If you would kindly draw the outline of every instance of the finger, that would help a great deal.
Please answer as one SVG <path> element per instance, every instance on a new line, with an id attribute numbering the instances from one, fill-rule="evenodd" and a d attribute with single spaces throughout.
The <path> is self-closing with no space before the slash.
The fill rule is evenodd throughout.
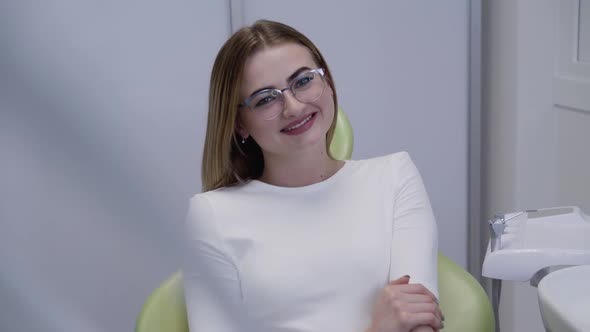
<path id="1" fill-rule="evenodd" d="M 410 276 L 408 275 L 406 275 L 394 280 L 393 280 L 389 282 L 389 285 L 399 285 L 408 284 L 409 280 L 410 280 Z"/>
<path id="2" fill-rule="evenodd" d="M 436 304 L 429 295 L 418 294 L 408 293 L 403 293 L 398 296 L 408 303 L 431 303 L 436 305 Z"/>
<path id="3" fill-rule="evenodd" d="M 422 312 L 418 313 L 408 313 L 407 320 L 410 326 L 428 325 L 435 329 L 439 329 L 443 328 L 442 322 L 436 315 L 432 313 L 427 313 Z"/>
<path id="4" fill-rule="evenodd" d="M 427 288 L 423 285 L 419 283 L 410 283 L 404 286 L 405 293 L 406 292 L 415 293 L 419 293 L 428 295 L 435 299 L 436 299 L 436 296 Z"/>
<path id="5" fill-rule="evenodd" d="M 412 313 L 431 313 L 435 315 L 440 319 L 440 317 L 438 314 L 438 309 L 437 305 L 431 302 L 429 303 L 409 303 L 404 307 L 404 311 Z"/>
<path id="6" fill-rule="evenodd" d="M 436 310 L 436 312 L 435 312 L 439 318 L 444 321 L 444 316 L 440 307 L 440 305 L 433 301 L 431 297 L 427 295 L 415 294 L 401 294 L 400 293 L 399 298 L 409 304 L 415 304 L 413 303 L 420 304 L 429 304 L 433 306 Z"/>
<path id="7" fill-rule="evenodd" d="M 400 290 L 405 293 L 424 294 L 430 296 L 433 301 L 437 303 L 438 303 L 438 300 L 436 296 L 425 287 L 421 284 L 408 284 L 403 286 Z"/>
<path id="8" fill-rule="evenodd" d="M 443 317 L 438 305 L 432 302 L 424 303 L 425 302 L 421 302 L 419 303 L 407 303 L 405 307 L 404 308 L 405 311 L 415 313 L 432 313 L 436 316 L 439 321 L 443 321 Z"/>
<path id="9" fill-rule="evenodd" d="M 444 321 L 445 319 L 445 317 L 440 307 L 441 306 L 437 306 L 438 313 L 441 319 L 441 321 Z"/>

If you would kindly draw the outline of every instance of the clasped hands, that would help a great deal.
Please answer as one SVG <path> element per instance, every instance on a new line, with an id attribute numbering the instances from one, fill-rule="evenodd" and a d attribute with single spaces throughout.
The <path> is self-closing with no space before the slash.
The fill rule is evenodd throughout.
<path id="1" fill-rule="evenodd" d="M 438 331 L 444 327 L 443 323 L 444 319 L 436 298 L 427 288 L 420 284 L 409 284 L 410 276 L 404 276 L 398 279 L 390 281 L 381 293 L 374 308 L 371 326 L 366 332 L 415 332 Z"/>

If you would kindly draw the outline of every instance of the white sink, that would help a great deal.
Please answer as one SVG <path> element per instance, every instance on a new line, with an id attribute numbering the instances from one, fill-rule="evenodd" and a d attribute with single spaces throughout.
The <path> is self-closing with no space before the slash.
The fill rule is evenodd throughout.
<path id="1" fill-rule="evenodd" d="M 590 265 L 583 265 L 563 269 L 553 272 L 544 277 L 538 285 L 538 295 L 541 314 L 547 331 L 574 332 L 590 331 Z"/>
<path id="2" fill-rule="evenodd" d="M 590 265 L 590 219 L 577 207 L 570 206 L 535 210 L 506 214 L 491 224 L 498 235 L 496 241 L 491 240 L 483 263 L 482 274 L 487 277 L 501 280 L 528 281 L 538 272 L 547 267 L 570 265 Z M 587 312 L 590 316 L 590 307 Z"/>

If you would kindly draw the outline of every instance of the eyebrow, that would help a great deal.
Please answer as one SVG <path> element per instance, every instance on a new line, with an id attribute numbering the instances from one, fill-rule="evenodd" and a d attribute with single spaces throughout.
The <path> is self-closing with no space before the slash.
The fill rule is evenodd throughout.
<path id="1" fill-rule="evenodd" d="M 311 68 L 304 66 L 302 67 L 301 67 L 291 74 L 286 80 L 287 84 L 288 84 L 294 79 L 302 72 L 306 70 L 310 70 Z M 266 86 L 261 88 L 260 88 L 251 93 L 249 96 L 250 97 L 260 92 L 261 91 L 271 89 L 275 89 L 275 87 L 273 86 Z"/>

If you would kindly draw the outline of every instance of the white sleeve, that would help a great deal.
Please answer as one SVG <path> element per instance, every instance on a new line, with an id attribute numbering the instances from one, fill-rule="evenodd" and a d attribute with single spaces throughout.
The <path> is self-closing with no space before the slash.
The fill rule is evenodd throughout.
<path id="1" fill-rule="evenodd" d="M 428 196 L 421 177 L 416 167 L 408 154 L 404 153 L 395 170 L 398 181 L 394 193 L 394 212 L 390 276 L 391 281 L 405 275 L 410 275 L 410 283 L 421 283 L 438 298 L 437 265 L 438 240 L 436 224 Z"/>
<path id="2" fill-rule="evenodd" d="M 183 276 L 185 299 L 187 307 L 187 315 L 190 331 L 204 331 L 229 332 L 246 331 L 241 304 L 241 291 L 238 271 L 232 259 L 228 256 L 221 239 L 211 206 L 207 198 L 197 195 L 191 200 L 186 219 Z"/>

